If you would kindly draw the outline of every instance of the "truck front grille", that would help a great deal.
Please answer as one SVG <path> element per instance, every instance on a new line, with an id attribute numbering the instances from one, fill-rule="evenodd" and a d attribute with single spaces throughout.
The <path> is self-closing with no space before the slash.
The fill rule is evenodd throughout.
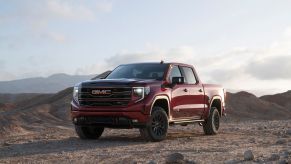
<path id="1" fill-rule="evenodd" d="M 102 106 L 127 106 L 131 99 L 131 96 L 132 88 L 127 87 L 129 88 L 81 88 L 80 92 L 79 93 L 79 102 L 81 106 L 93 107 Z"/>

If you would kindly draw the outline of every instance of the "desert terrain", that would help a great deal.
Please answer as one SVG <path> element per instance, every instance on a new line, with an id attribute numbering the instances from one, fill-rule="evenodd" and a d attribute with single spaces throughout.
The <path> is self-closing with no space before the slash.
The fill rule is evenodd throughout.
<path id="1" fill-rule="evenodd" d="M 138 129 L 106 129 L 102 136 L 99 140 L 80 140 L 75 133 L 69 115 L 69 106 L 72 88 L 69 88 L 55 94 L 33 95 L 28 97 L 24 100 L 19 98 L 14 101 L 8 95 L 10 107 L 2 101 L 0 116 L 0 163 L 153 163 L 263 163 L 290 163 L 291 157 L 291 111 L 289 107 L 265 100 L 246 92 L 232 93 L 227 93 L 228 115 L 222 118 L 220 130 L 219 134 L 214 136 L 205 136 L 201 127 L 197 124 L 182 126 L 177 125 L 170 127 L 168 136 L 166 140 L 161 142 L 146 142 L 140 137 Z M 291 94 L 289 90 L 285 95 Z M 251 151 L 251 155 L 246 152 Z"/>
<path id="2" fill-rule="evenodd" d="M 291 161 L 291 122 L 288 120 L 282 121 L 264 121 L 254 122 L 232 123 L 226 121 L 221 125 L 220 134 L 213 136 L 204 136 L 202 129 L 199 125 L 189 125 L 185 127 L 177 126 L 170 128 L 169 134 L 166 141 L 152 143 L 143 141 L 139 135 L 138 130 L 128 130 L 106 129 L 102 137 L 98 140 L 82 140 L 78 139 L 71 126 L 69 127 L 62 126 L 48 127 L 37 132 L 33 133 L 26 133 L 11 137 L 5 137 L 1 139 L 0 154 L 0 163 L 151 163 L 165 163 L 172 154 L 177 153 L 183 154 L 183 163 L 247 163 L 250 161 L 244 161 L 244 151 L 251 150 L 255 158 L 252 162 L 264 163 L 262 162 L 271 162 L 275 163 Z"/>

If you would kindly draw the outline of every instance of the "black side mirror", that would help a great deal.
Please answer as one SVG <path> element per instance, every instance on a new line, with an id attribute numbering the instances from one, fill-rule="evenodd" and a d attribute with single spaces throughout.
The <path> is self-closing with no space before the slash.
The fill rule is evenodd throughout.
<path id="1" fill-rule="evenodd" d="M 172 77 L 172 85 L 180 84 L 184 84 L 185 83 L 184 78 L 185 77 Z"/>

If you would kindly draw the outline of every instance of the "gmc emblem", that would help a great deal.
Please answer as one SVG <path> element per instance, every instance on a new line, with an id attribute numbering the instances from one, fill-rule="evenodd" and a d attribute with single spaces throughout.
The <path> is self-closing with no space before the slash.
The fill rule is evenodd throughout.
<path id="1" fill-rule="evenodd" d="M 111 90 L 93 90 L 90 92 L 94 95 L 110 95 L 111 94 Z"/>

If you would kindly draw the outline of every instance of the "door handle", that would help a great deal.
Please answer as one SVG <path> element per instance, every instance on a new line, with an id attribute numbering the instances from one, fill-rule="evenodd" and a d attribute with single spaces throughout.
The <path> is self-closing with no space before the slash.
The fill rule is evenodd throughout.
<path id="1" fill-rule="evenodd" d="M 201 89 L 197 90 L 200 92 L 203 92 L 203 90 Z"/>
<path id="2" fill-rule="evenodd" d="M 186 88 L 182 91 L 187 92 L 188 92 L 188 90 Z"/>

